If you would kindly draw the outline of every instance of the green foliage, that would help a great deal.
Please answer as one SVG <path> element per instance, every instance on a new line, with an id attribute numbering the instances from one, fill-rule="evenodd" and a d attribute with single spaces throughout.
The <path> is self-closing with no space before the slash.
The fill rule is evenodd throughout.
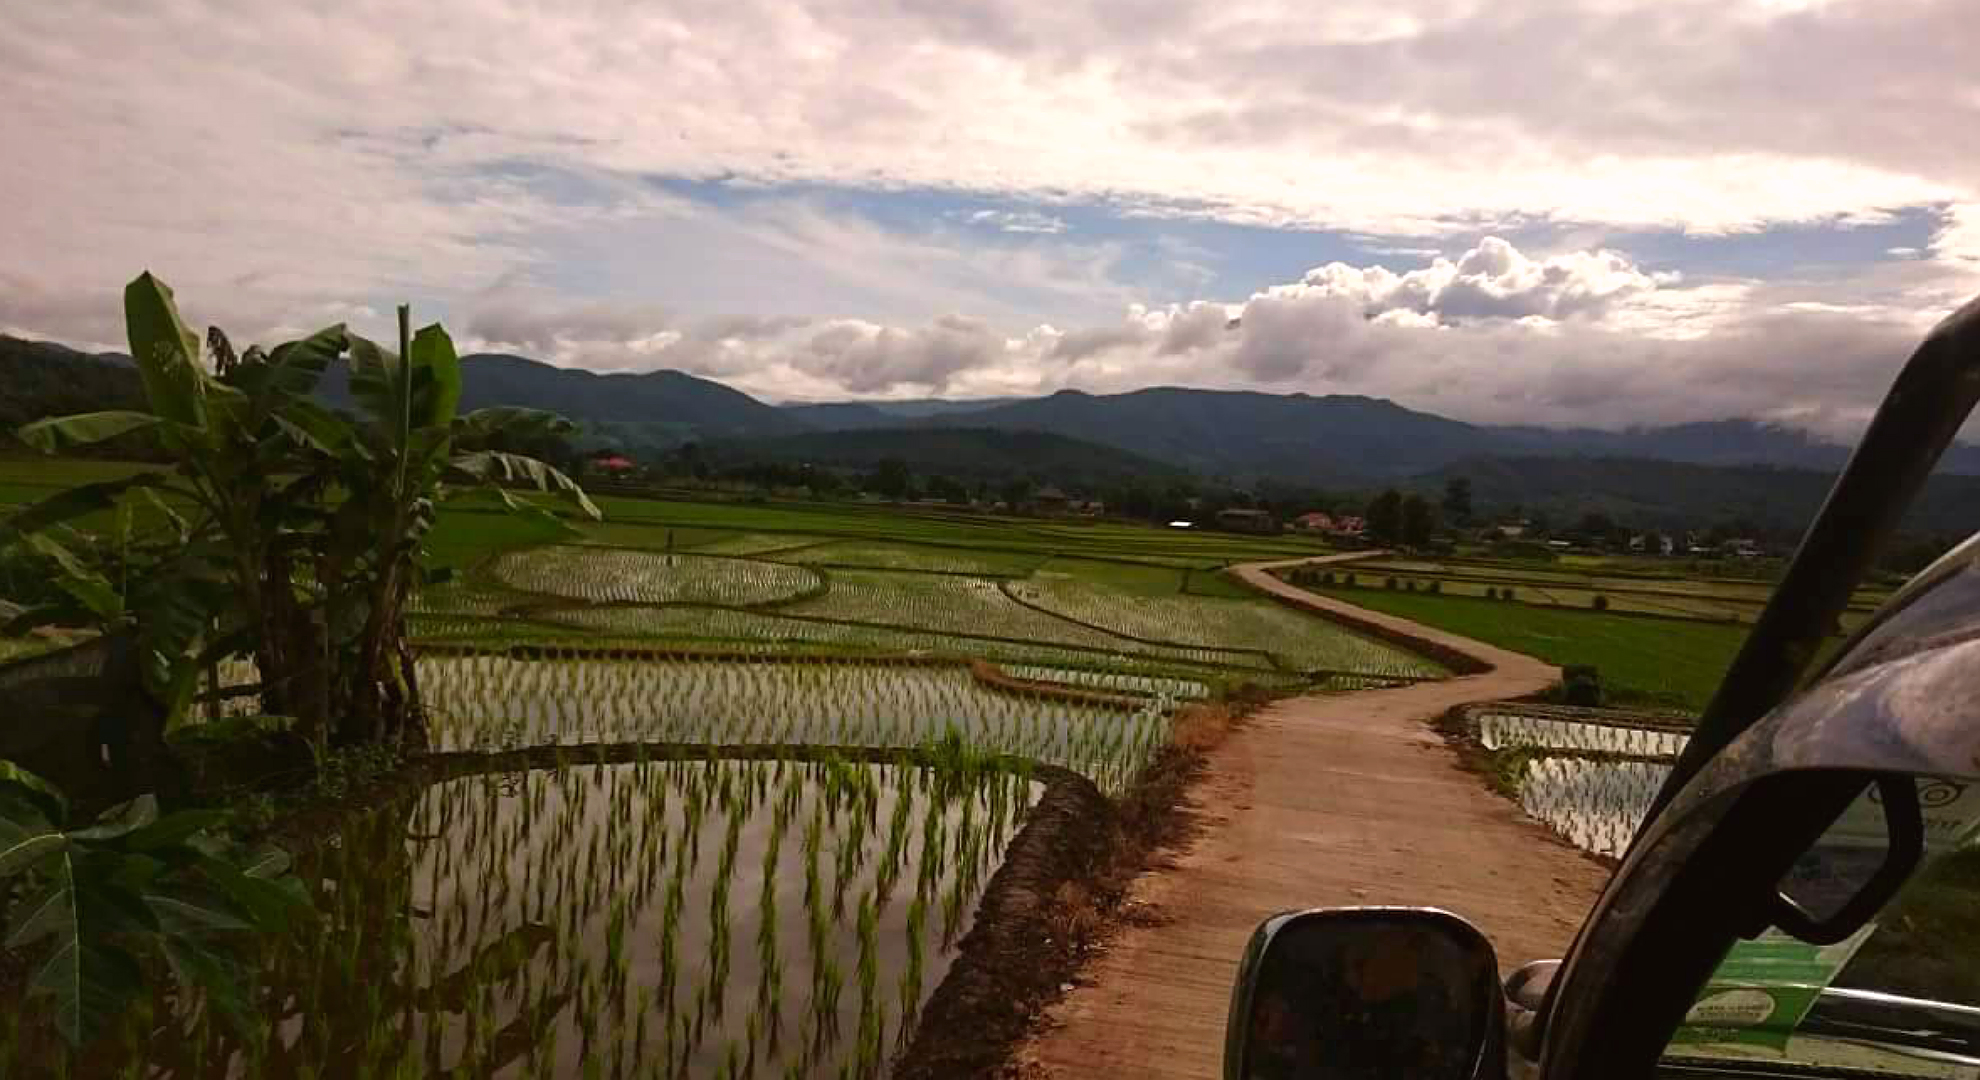
<path id="1" fill-rule="evenodd" d="M 869 482 L 870 489 L 885 497 L 896 500 L 906 497 L 910 492 L 912 478 L 907 463 L 898 457 L 888 457 L 879 461 Z"/>
<path id="2" fill-rule="evenodd" d="M 1393 545 L 1405 542 L 1404 500 L 1398 491 L 1390 488 L 1379 495 L 1369 503 L 1364 513 L 1365 525 L 1368 538 L 1376 544 Z"/>
<path id="3" fill-rule="evenodd" d="M 248 930 L 276 928 L 308 909 L 298 883 L 287 875 L 288 857 L 275 849 L 247 852 L 214 833 L 224 814 L 190 810 L 161 816 L 154 796 L 146 795 L 107 810 L 88 824 L 71 823 L 66 801 L 44 781 L 0 761 L 0 898 L 9 897 L 5 947 L 32 952 L 38 961 L 28 990 L 49 1000 L 54 1026 L 72 1046 L 85 1043 L 118 1020 L 144 989 L 144 958 L 160 958 L 183 990 L 200 992 L 216 1014 L 239 1026 L 248 1023 L 234 942 Z"/>
<path id="4" fill-rule="evenodd" d="M 1604 699 L 1599 669 L 1591 664 L 1570 664 L 1562 666 L 1562 675 L 1558 690 L 1558 697 L 1562 704 L 1585 707 L 1600 707 Z"/>
<path id="5" fill-rule="evenodd" d="M 208 334 L 210 373 L 166 286 L 145 273 L 126 287 L 125 304 L 131 349 L 146 394 L 147 413 L 98 413 L 39 421 L 21 430 L 22 440 L 46 450 L 148 430 L 177 463 L 172 473 L 143 473 L 60 492 L 0 523 L 0 544 L 23 543 L 54 566 L 72 604 L 44 611 L 44 621 L 87 617 L 106 630 L 133 629 L 141 645 L 148 686 L 174 714 L 184 706 L 193 670 L 229 652 L 252 651 L 264 675 L 263 708 L 299 718 L 301 733 L 312 740 L 420 739 L 417 695 L 404 642 L 405 607 L 421 576 L 420 548 L 453 481 L 491 489 L 506 507 L 540 513 L 509 490 L 518 485 L 557 495 L 590 518 L 600 513 L 575 482 L 539 461 L 492 447 L 510 429 L 540 433 L 569 426 L 538 411 L 507 409 L 457 416 L 464 378 L 450 338 L 437 324 L 412 333 L 403 307 L 397 353 L 334 326 L 269 350 L 237 351 L 217 327 Z M 47 531 L 56 525 L 128 506 L 134 492 L 170 524 L 153 548 L 120 543 L 111 573 L 66 548 Z M 311 396 L 326 370 L 347 355 L 357 416 L 333 414 Z M 166 491 L 189 511 L 182 517 L 152 489 Z"/>
<path id="6" fill-rule="evenodd" d="M 1443 515 L 1453 526 L 1463 527 L 1470 523 L 1474 511 L 1472 483 L 1467 476 L 1452 476 L 1446 482 L 1442 505 Z"/>
<path id="7" fill-rule="evenodd" d="M 1148 488 L 1180 480 L 1186 473 L 1175 466 L 1142 455 L 1074 437 L 1031 430 L 901 427 L 877 430 L 831 431 L 708 444 L 707 458 L 729 468 L 770 464 L 875 471 L 876 491 L 893 498 L 910 471 L 928 476 L 931 493 L 943 477 L 992 486 L 997 496 L 1014 505 L 1025 501 L 1034 487 L 1048 484 L 1078 490 L 1106 489 L 1111 509 L 1147 516 Z M 957 493 L 954 486 L 943 485 L 952 499 Z M 900 462 L 898 474 L 885 462 Z M 1122 505 L 1113 507 L 1118 490 Z"/>
<path id="8" fill-rule="evenodd" d="M 1413 549 L 1427 546 L 1433 538 L 1437 525 L 1436 512 L 1429 502 L 1420 495 L 1412 494 L 1403 500 L 1400 509 L 1399 537 L 1402 544 Z"/>

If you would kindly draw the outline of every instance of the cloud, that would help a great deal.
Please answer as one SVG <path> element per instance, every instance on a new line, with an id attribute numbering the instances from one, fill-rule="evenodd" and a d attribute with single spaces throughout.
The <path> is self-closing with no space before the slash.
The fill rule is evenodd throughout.
<path id="1" fill-rule="evenodd" d="M 1980 163 L 1952 133 L 1971 127 L 1980 74 L 1968 61 L 1968 0 L 1859 0 L 1809 9 L 1754 3 L 1545 0 L 1509 6 L 1434 0 L 1342 0 L 1317 17 L 1310 4 L 1265 0 L 1234 10 L 1220 0 L 985 3 L 959 14 L 946 4 L 885 2 L 545 5 L 515 0 L 432 0 L 411 16 L 385 0 L 359 0 L 329 8 L 245 8 L 213 0 L 170 5 L 10 4 L 0 16 L 8 146 L 35 148 L 0 165 L 0 191 L 38 203 L 41 220 L 135 248 L 141 236 L 218 224 L 281 243 L 307 237 L 318 257 L 352 239 L 318 279 L 390 277 L 387 237 L 422 253 L 418 277 L 441 278 L 529 249 L 490 250 L 569 204 L 535 205 L 525 184 L 499 184 L 485 170 L 519 164 L 604 173 L 1113 200 L 1148 210 L 1403 235 L 1448 235 L 1532 218 L 1720 232 L 1783 222 L 1859 221 L 1894 207 L 1975 197 Z M 1052 215 L 1014 215 L 995 227 L 1055 228 Z M 4 238 L 52 236 L 17 222 Z"/>
<path id="2" fill-rule="evenodd" d="M 167 5 L 0 5 L 0 241 L 0 327 L 84 343 L 117 343 L 116 286 L 147 267 L 175 284 L 195 322 L 220 322 L 245 341 L 349 318 L 369 333 L 401 297 L 478 343 L 600 368 L 681 367 L 773 396 L 1114 390 L 1159 383 L 1373 393 L 1475 419 L 1613 423 L 1765 412 L 1851 423 L 1928 318 L 1980 289 L 1980 157 L 1970 153 L 1980 72 L 1970 61 L 1972 0 L 1532 0 L 1341 0 L 1321 7 L 1287 0 L 1097 0 L 1075 3 L 860 0 L 543 4 L 514 0 L 353 1 L 329 7 L 186 0 Z M 1674 275 L 1630 245 L 1631 232 L 1762 233 L 1785 223 L 1843 232 L 1923 206 L 1941 222 L 1910 256 L 1762 279 Z M 1211 289 L 1231 255 L 1169 238 L 1178 220 L 1290 227 L 1252 278 Z M 1381 239 L 1365 262 L 1287 253 L 1316 232 Z M 852 192 L 889 212 L 852 212 L 817 191 Z M 1133 249 L 1115 237 L 1132 228 L 1158 241 Z"/>
<path id="3" fill-rule="evenodd" d="M 1370 316 L 1398 310 L 1433 317 L 1440 321 L 1537 316 L 1553 319 L 1601 315 L 1619 300 L 1677 280 L 1644 273 L 1622 255 L 1613 251 L 1571 252 L 1542 259 L 1529 258 L 1502 238 L 1488 237 L 1454 262 L 1439 256 L 1427 267 L 1398 274 L 1380 266 L 1359 268 L 1336 262 L 1307 273 L 1301 283 L 1301 291 L 1349 300 Z"/>
<path id="4" fill-rule="evenodd" d="M 672 367 L 712 376 L 772 399 L 1042 394 L 1068 387 L 1108 393 L 1165 384 L 1291 392 L 1367 394 L 1470 421 L 1616 427 L 1742 416 L 1775 419 L 1841 439 L 1855 435 L 1934 312 L 1861 301 L 1886 289 L 1852 281 L 1818 287 L 1739 281 L 1691 282 L 1646 272 L 1626 258 L 1600 250 L 1531 257 L 1503 239 L 1489 238 L 1461 256 L 1398 272 L 1336 263 L 1235 301 L 1182 301 L 1160 306 L 1131 306 L 1116 320 L 1064 329 L 1046 323 L 1012 334 L 982 320 L 953 314 L 911 326 L 833 317 L 680 319 L 652 307 L 552 309 L 513 300 L 471 326 L 484 335 L 499 327 L 505 340 L 550 343 L 542 356 L 598 369 Z"/>

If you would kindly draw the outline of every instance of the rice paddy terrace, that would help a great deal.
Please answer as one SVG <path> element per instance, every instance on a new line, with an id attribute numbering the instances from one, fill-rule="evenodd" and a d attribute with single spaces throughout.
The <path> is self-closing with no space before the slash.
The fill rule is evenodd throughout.
<path id="1" fill-rule="evenodd" d="M 504 640 L 612 641 L 756 652 L 935 656 L 1052 665 L 1069 670 L 1147 675 L 1207 685 L 1243 681 L 1286 687 L 1334 676 L 1407 681 L 1445 675 L 1436 663 L 1247 593 L 1214 576 L 1221 563 L 1159 553 L 1107 560 L 1045 552 L 979 550 L 902 542 L 880 543 L 720 534 L 677 550 L 565 543 L 498 553 L 473 566 L 459 582 L 430 589 L 420 597 L 414 631 L 430 641 L 458 644 Z M 675 535 L 669 528 L 646 538 L 657 544 Z"/>
<path id="2" fill-rule="evenodd" d="M 609 523 L 548 534 L 490 514 L 446 514 L 430 546 L 459 572 L 419 594 L 411 621 L 433 751 L 386 797 L 294 841 L 297 870 L 320 919 L 260 943 L 244 1003 L 163 992 L 80 1059 L 39 1037 L 33 1002 L 0 1025 L 0 1075 L 143 1075 L 181 1080 L 260 1075 L 583 1077 L 865 1077 L 915 1069 L 917 1037 L 951 973 L 985 959 L 969 945 L 981 912 L 1036 908 L 1012 890 L 1051 890 L 1091 853 L 1090 831 L 1169 743 L 1177 710 L 1242 683 L 1307 693 L 1414 684 L 1449 674 L 1439 663 L 1253 594 L 1218 572 L 1243 556 L 1311 553 L 1309 547 L 1136 529 L 851 513 L 836 515 L 608 500 Z M 222 665 L 221 681 L 243 689 L 225 710 L 252 716 L 260 673 L 243 659 Z M 943 1007 L 939 1046 L 975 1020 L 980 1001 Z"/>

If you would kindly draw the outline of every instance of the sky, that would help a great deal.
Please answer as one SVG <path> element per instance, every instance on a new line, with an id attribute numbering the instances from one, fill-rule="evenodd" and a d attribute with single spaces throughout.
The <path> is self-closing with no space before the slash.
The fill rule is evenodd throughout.
<path id="1" fill-rule="evenodd" d="M 173 286 L 190 320 L 270 343 L 336 322 L 388 337 L 393 304 L 445 323 L 460 344 L 599 370 L 685 369 L 775 401 L 1116 392 L 1155 384 L 1369 395 L 1472 421 L 1619 426 L 1749 416 L 1845 438 L 1858 430 L 1918 337 L 1980 289 L 1980 26 L 1970 0 L 873 0 L 556 0 L 270 3 L 253 0 L 67 0 L 0 5 L 0 332 L 120 348 L 120 287 L 147 268 Z"/>

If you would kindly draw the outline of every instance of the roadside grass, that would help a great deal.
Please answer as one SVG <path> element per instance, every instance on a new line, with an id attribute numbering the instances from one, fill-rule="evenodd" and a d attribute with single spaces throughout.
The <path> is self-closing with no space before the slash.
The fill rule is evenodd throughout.
<path id="1" fill-rule="evenodd" d="M 1605 692 L 1617 704 L 1684 709 L 1695 714 L 1704 708 L 1747 633 L 1746 626 L 1672 619 L 1654 619 L 1576 609 L 1538 607 L 1471 597 L 1363 588 L 1320 588 L 1315 590 L 1355 605 L 1406 618 L 1540 658 L 1553 665 L 1588 664 L 1598 667 Z"/>

